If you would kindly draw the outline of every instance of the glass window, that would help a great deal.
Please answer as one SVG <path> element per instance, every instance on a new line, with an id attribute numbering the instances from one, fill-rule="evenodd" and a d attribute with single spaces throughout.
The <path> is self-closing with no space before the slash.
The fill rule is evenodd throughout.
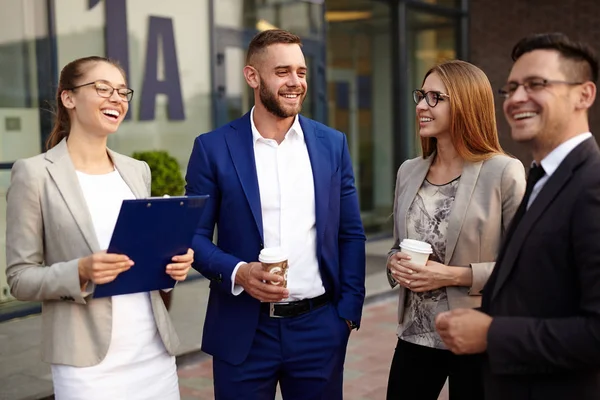
<path id="1" fill-rule="evenodd" d="M 111 56 L 111 51 L 124 52 L 128 58 L 129 85 L 136 91 L 130 106 L 130 119 L 124 122 L 117 133 L 109 137 L 109 148 L 130 156 L 133 152 L 159 149 L 167 151 L 178 160 L 183 172 L 186 168 L 193 141 L 197 135 L 212 130 L 210 28 L 208 12 L 209 0 L 164 2 L 159 0 L 116 2 L 99 2 L 89 8 L 88 3 L 77 0 L 63 0 L 55 2 L 59 69 L 76 58 L 93 54 Z M 122 30 L 127 34 L 118 37 L 116 42 L 108 43 L 105 33 Z M 118 18 L 125 13 L 128 19 Z"/>
<path id="2" fill-rule="evenodd" d="M 6 267 L 5 245 L 6 219 L 6 194 L 10 181 L 10 164 L 18 159 L 34 156 L 41 152 L 40 103 L 38 85 L 38 70 L 49 70 L 48 60 L 38 59 L 37 54 L 43 54 L 41 50 L 47 38 L 47 30 L 45 1 L 27 0 L 16 2 L 9 0 L 0 0 L 0 36 L 0 99 L 0 163 L 5 168 L 0 170 L 0 303 L 11 299 L 6 281 L 5 271 Z"/>
<path id="3" fill-rule="evenodd" d="M 409 69 L 409 89 L 406 94 L 407 104 L 409 108 L 408 115 L 408 133 L 415 132 L 410 138 L 417 138 L 415 122 L 415 105 L 411 95 L 413 90 L 421 87 L 425 73 L 433 66 L 443 61 L 457 58 L 457 31 L 458 21 L 453 18 L 409 10 L 407 18 L 407 38 Z M 420 145 L 418 140 L 413 140 L 414 155 L 420 154 Z"/>
<path id="4" fill-rule="evenodd" d="M 9 0 L 0 0 L 0 9 L 7 11 L 0 14 L 0 88 L 0 154 L 0 163 L 9 163 L 21 158 L 29 157 L 40 153 L 41 147 L 38 89 L 38 61 L 36 57 L 36 47 L 38 38 L 47 36 L 44 8 L 35 1 L 13 2 Z"/>
<path id="5" fill-rule="evenodd" d="M 222 27 L 229 27 L 238 29 L 263 30 L 278 28 L 290 31 L 304 38 L 319 37 L 322 33 L 322 14 L 323 6 L 317 1 L 289 0 L 217 0 L 215 4 L 215 25 Z"/>
<path id="6" fill-rule="evenodd" d="M 245 65 L 246 50 L 239 47 L 226 47 L 224 52 L 225 54 L 225 67 L 226 81 L 225 90 L 227 109 L 227 122 L 236 119 L 245 114 L 254 104 L 253 92 L 246 82 L 243 73 L 243 69 Z"/>
<path id="7" fill-rule="evenodd" d="M 460 7 L 461 3 L 461 0 L 420 0 L 421 2 L 429 4 L 442 6 L 455 8 L 456 7 Z"/>
<path id="8" fill-rule="evenodd" d="M 347 134 L 358 189 L 363 222 L 368 231 L 382 230 L 382 225 L 388 223 L 392 208 L 394 178 L 396 170 L 393 162 L 392 97 L 391 43 L 390 10 L 387 4 L 374 1 L 360 0 L 345 1 L 338 0 L 327 2 L 326 20 L 328 24 L 327 33 L 327 68 L 329 125 Z"/>

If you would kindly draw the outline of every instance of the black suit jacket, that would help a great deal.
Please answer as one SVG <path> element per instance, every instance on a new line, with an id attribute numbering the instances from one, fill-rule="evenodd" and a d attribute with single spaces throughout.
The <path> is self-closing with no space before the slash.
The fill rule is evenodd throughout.
<path id="1" fill-rule="evenodd" d="M 594 138 L 589 138 L 570 152 L 544 186 L 521 220 L 510 228 L 494 270 L 484 290 L 481 310 L 494 317 L 488 335 L 488 346 L 484 368 L 486 400 L 560 399 L 600 399 L 600 152 Z"/>

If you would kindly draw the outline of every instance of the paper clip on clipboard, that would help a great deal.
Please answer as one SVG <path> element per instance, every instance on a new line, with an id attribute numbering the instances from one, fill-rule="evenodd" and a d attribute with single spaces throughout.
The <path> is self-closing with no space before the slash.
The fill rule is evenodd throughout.
<path id="1" fill-rule="evenodd" d="M 208 195 L 202 196 L 190 196 L 162 197 L 128 200 L 123 201 L 107 252 L 127 255 L 135 264 L 128 270 L 119 274 L 114 281 L 96 286 L 93 296 L 95 298 L 173 288 L 176 281 L 166 273 L 166 267 L 175 255 L 185 254 L 191 246 L 192 240 L 204 208 Z"/>

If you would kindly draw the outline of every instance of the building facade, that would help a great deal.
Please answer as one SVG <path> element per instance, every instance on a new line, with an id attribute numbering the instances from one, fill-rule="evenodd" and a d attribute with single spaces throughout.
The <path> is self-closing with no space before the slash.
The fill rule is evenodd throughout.
<path id="1" fill-rule="evenodd" d="M 594 48 L 597 54 L 600 54 L 600 2 L 596 0 L 535 0 L 524 2 L 516 0 L 495 1 L 491 0 L 471 0 L 470 9 L 469 39 L 470 47 L 469 61 L 483 69 L 489 78 L 494 88 L 499 88 L 505 83 L 512 64 L 510 56 L 512 48 L 520 38 L 535 32 L 563 32 L 573 39 L 584 41 Z M 511 154 L 519 158 L 528 166 L 531 160 L 526 148 L 513 142 L 510 138 L 510 131 L 502 111 L 502 99 L 496 98 L 497 122 L 503 148 Z M 599 95 L 589 113 L 591 130 L 597 140 L 600 136 L 600 97 Z"/>
<path id="2" fill-rule="evenodd" d="M 246 113 L 254 102 L 242 74 L 247 43 L 258 31 L 275 27 L 289 30 L 301 36 L 309 70 L 309 92 L 302 113 L 346 133 L 353 161 L 364 226 L 369 234 L 391 234 L 391 215 L 396 170 L 402 161 L 419 153 L 411 91 L 420 86 L 425 71 L 438 62 L 459 57 L 482 67 L 496 89 L 503 84 L 511 65 L 510 48 L 521 36 L 536 31 L 561 31 L 594 44 L 600 39 L 600 4 L 595 0 L 506 1 L 486 0 L 170 0 L 0 0 L 0 117 L 0 302 L 10 299 L 5 279 L 5 194 L 9 184 L 11 164 L 17 159 L 39 154 L 52 125 L 53 98 L 60 69 L 71 60 L 90 55 L 108 56 L 120 61 L 135 92 L 127 119 L 108 143 L 113 150 L 124 154 L 153 149 L 167 150 L 185 171 L 194 138 Z M 497 114 L 504 147 L 527 162 L 527 154 L 510 141 L 500 106 Z M 600 128 L 600 116 L 592 112 L 592 126 Z"/>

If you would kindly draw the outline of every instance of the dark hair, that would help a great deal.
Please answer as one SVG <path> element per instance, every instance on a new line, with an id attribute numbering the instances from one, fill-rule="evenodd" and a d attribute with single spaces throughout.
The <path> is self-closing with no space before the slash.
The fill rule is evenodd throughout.
<path id="1" fill-rule="evenodd" d="M 560 53 L 562 58 L 571 61 L 574 68 L 569 68 L 568 71 L 576 74 L 575 80 L 580 81 L 588 81 L 597 82 L 599 73 L 599 65 L 598 58 L 594 50 L 587 44 L 570 40 L 565 34 L 558 32 L 552 33 L 532 34 L 520 40 L 514 47 L 512 51 L 512 58 L 514 62 L 524 54 L 536 50 L 554 50 Z"/>
<path id="2" fill-rule="evenodd" d="M 56 107 L 55 118 L 52 130 L 46 142 L 46 151 L 57 145 L 60 141 L 69 135 L 70 129 L 70 118 L 67 110 L 62 102 L 61 95 L 64 90 L 68 90 L 80 83 L 78 81 L 85 73 L 89 68 L 85 68 L 91 64 L 95 64 L 100 62 L 104 62 L 112 65 L 119 69 L 126 80 L 126 75 L 123 69 L 117 62 L 104 57 L 96 56 L 91 56 L 80 58 L 73 61 L 64 66 L 60 74 L 58 86 L 55 98 L 56 102 L 55 107 Z"/>
<path id="3" fill-rule="evenodd" d="M 302 47 L 302 43 L 300 37 L 287 31 L 279 29 L 273 29 L 269 30 L 266 30 L 259 33 L 252 39 L 249 45 L 246 57 L 246 64 L 251 66 L 254 61 L 254 58 L 268 47 L 275 44 L 297 44 Z"/>

